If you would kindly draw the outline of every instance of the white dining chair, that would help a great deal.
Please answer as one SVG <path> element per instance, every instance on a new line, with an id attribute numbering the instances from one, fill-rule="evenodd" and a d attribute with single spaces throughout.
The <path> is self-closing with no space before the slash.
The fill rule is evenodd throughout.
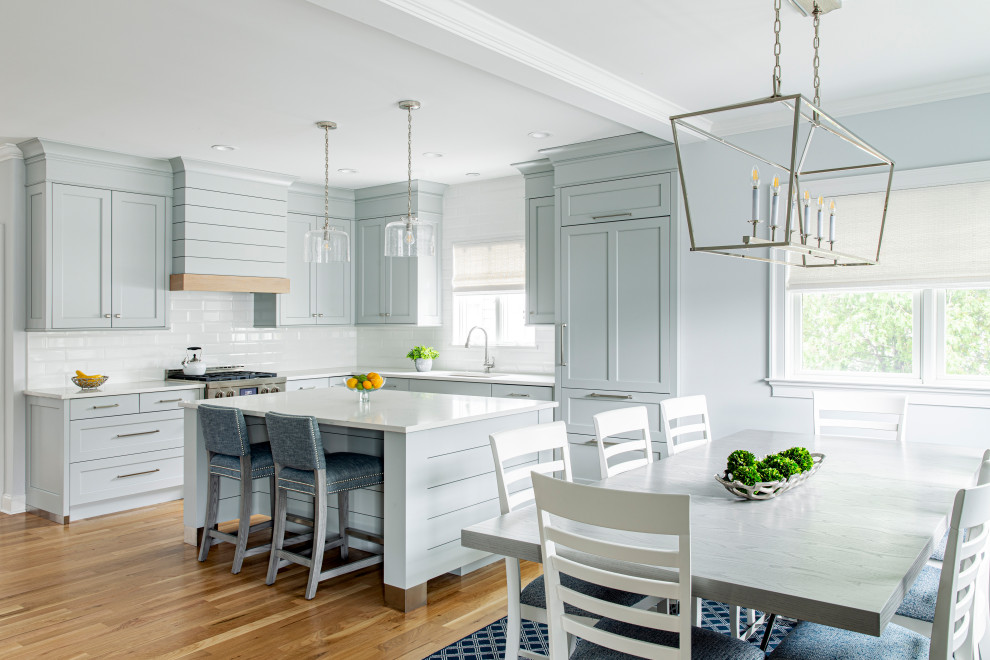
<path id="1" fill-rule="evenodd" d="M 616 490 L 570 483 L 536 474 L 532 476 L 546 578 L 550 656 L 553 660 L 584 660 L 632 656 L 650 658 L 762 660 L 764 656 L 758 648 L 738 639 L 691 625 L 690 608 L 681 607 L 676 615 L 616 604 L 568 588 L 561 575 L 575 576 L 587 582 L 656 599 L 670 599 L 686 605 L 691 599 L 691 543 L 690 496 Z M 596 624 L 572 615 L 565 608 L 570 605 L 602 617 Z M 603 540 L 602 535 L 619 531 L 622 542 Z M 580 638 L 571 654 L 568 636 Z M 580 531 L 568 523 L 581 523 Z"/>
<path id="2" fill-rule="evenodd" d="M 931 638 L 894 623 L 888 624 L 879 638 L 807 622 L 799 623 L 767 658 L 771 660 L 808 660 L 822 658 L 823 650 L 828 650 L 829 657 L 870 658 L 893 658 L 945 660 L 973 660 L 978 657 L 978 646 L 987 629 L 978 620 L 985 617 L 978 609 L 987 606 L 982 602 L 980 581 L 985 578 L 984 564 L 987 558 L 987 542 L 990 537 L 990 484 L 959 490 L 956 494 L 949 527 L 949 541 L 946 549 L 945 564 L 940 577 Z"/>
<path id="3" fill-rule="evenodd" d="M 684 451 L 711 443 L 711 429 L 706 397 L 702 395 L 694 395 L 663 400 L 660 405 L 662 427 L 666 443 L 667 453 L 671 456 Z"/>
<path id="4" fill-rule="evenodd" d="M 823 434 L 897 440 L 901 442 L 905 441 L 908 398 L 906 394 L 895 394 L 830 390 L 814 390 L 813 395 L 813 415 L 815 436 Z"/>
<path id="5" fill-rule="evenodd" d="M 653 463 L 653 454 L 651 442 L 651 435 L 647 409 L 641 406 L 610 410 L 596 414 L 593 418 L 596 431 L 596 439 L 602 479 Z M 608 460 L 617 455 L 637 453 L 639 458 L 629 458 L 610 466 Z M 630 433 L 639 434 L 639 438 L 632 440 L 617 439 L 616 436 Z M 610 437 L 615 442 L 607 447 L 605 443 Z"/>
<path id="6" fill-rule="evenodd" d="M 490 441 L 494 462 L 501 514 L 534 504 L 534 494 L 530 479 L 532 474 L 556 474 L 566 481 L 571 481 L 572 477 L 569 447 L 565 422 L 556 422 L 490 434 Z M 542 658 L 546 656 L 520 648 L 522 619 L 543 623 L 547 622 L 544 576 L 539 576 L 522 589 L 519 560 L 507 557 L 505 561 L 508 597 L 505 659 L 512 660 L 517 657 Z M 571 585 L 584 591 L 596 593 L 598 597 L 626 602 L 636 602 L 631 595 L 611 590 L 606 590 L 572 580 Z M 585 612 L 574 611 L 576 616 L 582 616 L 592 623 L 598 620 Z M 540 460 L 541 453 L 546 457 L 550 460 Z"/>

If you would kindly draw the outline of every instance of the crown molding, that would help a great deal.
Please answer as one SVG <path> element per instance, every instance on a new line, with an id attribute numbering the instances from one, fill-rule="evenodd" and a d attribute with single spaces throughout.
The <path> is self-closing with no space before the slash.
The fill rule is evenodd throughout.
<path id="1" fill-rule="evenodd" d="M 5 143 L 0 145 L 0 162 L 12 159 L 19 159 L 23 160 L 24 156 L 20 149 L 15 144 Z"/>
<path id="2" fill-rule="evenodd" d="M 180 172 L 205 174 L 232 178 L 241 180 L 267 184 L 288 188 L 299 177 L 221 163 L 191 159 L 182 156 L 172 158 L 168 161 L 171 165 L 171 169 L 174 174 Z"/>

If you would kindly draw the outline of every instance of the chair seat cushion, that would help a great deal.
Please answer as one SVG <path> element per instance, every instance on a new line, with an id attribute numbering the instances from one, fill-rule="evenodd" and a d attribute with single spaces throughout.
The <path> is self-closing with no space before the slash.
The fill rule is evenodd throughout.
<path id="1" fill-rule="evenodd" d="M 329 494 L 382 484 L 384 475 L 384 466 L 381 457 L 351 452 L 334 452 L 325 455 L 326 465 L 327 493 Z M 281 470 L 278 479 L 278 487 L 311 495 L 315 494 L 315 477 L 313 471 L 285 467 Z"/>
<path id="2" fill-rule="evenodd" d="M 575 591 L 603 600 L 627 606 L 632 606 L 642 600 L 644 596 L 589 583 L 561 573 L 561 581 L 562 585 Z M 546 609 L 546 599 L 544 583 L 544 576 L 540 575 L 523 588 L 520 595 L 520 603 L 541 609 Z M 600 617 L 565 603 L 565 611 L 570 614 L 596 618 Z"/>
<path id="3" fill-rule="evenodd" d="M 697 627 L 691 627 L 691 655 L 692 659 L 717 660 L 764 660 L 764 654 L 758 647 L 738 639 L 709 630 Z M 679 641 L 679 634 L 642 627 L 610 619 L 601 619 L 595 628 L 626 637 L 666 646 L 676 646 Z M 581 638 L 577 643 L 570 660 L 637 660 L 634 656 L 597 645 Z"/>
<path id="4" fill-rule="evenodd" d="M 926 565 L 919 574 L 917 579 L 908 592 L 896 613 L 903 616 L 922 621 L 933 622 L 941 571 L 934 567 Z"/>
<path id="5" fill-rule="evenodd" d="M 888 624 L 880 638 L 807 622 L 800 622 L 768 656 L 768 660 L 887 660 L 895 658 L 906 660 L 923 660 L 929 657 L 929 639 L 920 634 L 895 624 Z"/>
<path id="6" fill-rule="evenodd" d="M 945 553 L 948 540 L 948 533 L 947 531 L 936 547 L 930 558 L 936 561 L 944 561 Z"/>
<path id="7" fill-rule="evenodd" d="M 270 443 L 258 443 L 250 445 L 251 469 L 251 478 L 271 477 L 275 475 L 274 463 Z M 214 454 L 210 462 L 210 473 L 237 479 L 241 479 L 240 456 L 224 454 Z"/>

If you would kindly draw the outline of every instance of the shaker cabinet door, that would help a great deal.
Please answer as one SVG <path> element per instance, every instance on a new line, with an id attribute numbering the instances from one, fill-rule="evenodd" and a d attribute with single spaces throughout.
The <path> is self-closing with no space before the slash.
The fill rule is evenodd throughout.
<path id="1" fill-rule="evenodd" d="M 112 328 L 164 327 L 165 320 L 165 197 L 121 192 L 112 192 L 112 247 L 111 254 Z"/>
<path id="2" fill-rule="evenodd" d="M 353 321 L 351 285 L 351 262 L 339 261 L 315 265 L 315 279 L 317 323 L 323 325 L 350 325 Z M 331 219 L 331 225 L 339 228 L 347 233 L 349 240 L 353 245 L 353 223 L 349 221 Z M 323 219 L 317 217 L 317 223 L 322 223 Z"/>
<path id="3" fill-rule="evenodd" d="M 556 270 L 555 243 L 555 205 L 553 197 L 529 199 L 528 204 L 526 222 L 526 280 L 527 324 L 551 324 L 555 322 L 555 276 Z"/>
<path id="4" fill-rule="evenodd" d="M 316 293 L 314 285 L 314 265 L 304 261 L 305 233 L 316 227 L 316 217 L 294 213 L 289 213 L 287 217 L 286 230 L 286 272 L 290 282 L 289 293 L 279 294 L 279 325 L 312 325 L 316 323 Z"/>
<path id="5" fill-rule="evenodd" d="M 52 189 L 52 259 L 51 266 L 52 288 L 52 328 L 109 328 L 112 324 L 111 291 L 111 192 L 106 190 L 60 184 L 53 184 Z"/>
<path id="6" fill-rule="evenodd" d="M 384 254 L 384 229 L 386 222 L 385 218 L 356 221 L 357 234 L 356 265 L 357 277 L 356 298 L 356 323 L 367 324 L 377 324 L 385 322 L 386 303 L 385 305 L 386 258 Z"/>

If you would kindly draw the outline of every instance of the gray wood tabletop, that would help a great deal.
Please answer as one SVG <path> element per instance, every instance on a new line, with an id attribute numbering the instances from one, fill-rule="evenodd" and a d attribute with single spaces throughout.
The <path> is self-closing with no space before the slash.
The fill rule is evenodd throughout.
<path id="1" fill-rule="evenodd" d="M 662 493 L 689 493 L 691 497 L 693 595 L 877 636 L 882 632 L 944 532 L 956 491 L 973 484 L 983 449 L 945 444 L 909 443 L 748 430 L 714 441 L 710 444 L 593 484 L 601 487 Z M 713 479 L 724 470 L 726 457 L 735 449 L 746 449 L 760 456 L 798 445 L 827 455 L 820 471 L 802 486 L 769 501 L 749 501 L 734 497 Z M 463 546 L 535 562 L 542 561 L 535 510 L 527 508 L 462 529 Z M 586 534 L 635 543 L 635 535 L 590 530 L 574 524 Z"/>

